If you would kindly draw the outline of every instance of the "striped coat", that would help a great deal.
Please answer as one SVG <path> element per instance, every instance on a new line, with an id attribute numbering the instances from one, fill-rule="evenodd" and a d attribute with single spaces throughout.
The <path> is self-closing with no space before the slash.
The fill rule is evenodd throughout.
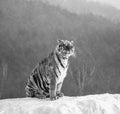
<path id="1" fill-rule="evenodd" d="M 62 96 L 61 92 L 60 92 L 62 85 L 63 82 L 65 77 L 66 77 L 66 75 L 68 67 L 68 60 L 63 60 L 66 62 L 62 62 L 62 60 L 58 54 L 54 52 L 53 52 L 51 53 L 50 53 L 48 57 L 43 60 L 42 62 L 38 63 L 36 67 L 33 69 L 32 73 L 29 78 L 27 83 L 26 86 L 25 91 L 26 89 L 26 95 L 29 97 L 48 98 L 53 96 L 54 97 L 58 96 Z"/>

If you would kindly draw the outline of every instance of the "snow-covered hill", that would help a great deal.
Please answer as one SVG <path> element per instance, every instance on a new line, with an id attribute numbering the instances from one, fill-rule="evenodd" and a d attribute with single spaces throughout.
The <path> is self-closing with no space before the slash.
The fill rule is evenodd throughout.
<path id="1" fill-rule="evenodd" d="M 45 100 L 41 100 L 36 98 L 24 98 L 10 99 L 0 100 L 0 114 L 120 114 L 120 95 L 116 94 L 115 95 L 109 94 L 104 94 L 100 95 L 93 95 L 81 97 L 66 97 L 66 96 L 55 101 L 50 101 L 49 99 Z"/>

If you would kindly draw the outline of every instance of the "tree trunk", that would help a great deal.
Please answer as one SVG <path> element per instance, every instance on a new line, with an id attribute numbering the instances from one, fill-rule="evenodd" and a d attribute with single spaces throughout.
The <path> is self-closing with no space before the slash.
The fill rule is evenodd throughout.
<path id="1" fill-rule="evenodd" d="M 2 96 L 4 88 L 4 84 L 6 80 L 7 76 L 8 66 L 5 60 L 3 60 L 2 63 L 2 73 L 1 82 L 1 86 L 0 90 L 1 88 L 0 94 L 0 98 L 2 98 Z"/>

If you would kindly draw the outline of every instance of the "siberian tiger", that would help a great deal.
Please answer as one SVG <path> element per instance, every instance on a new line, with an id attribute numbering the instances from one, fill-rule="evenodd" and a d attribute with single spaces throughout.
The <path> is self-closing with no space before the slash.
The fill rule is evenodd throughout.
<path id="1" fill-rule="evenodd" d="M 25 89 L 27 98 L 28 97 L 46 98 L 50 98 L 52 100 L 58 99 L 58 98 L 63 96 L 65 94 L 61 93 L 61 88 L 65 77 L 66 77 L 69 64 L 68 61 L 70 56 L 75 56 L 75 49 L 73 41 L 63 40 L 57 40 L 58 42 L 58 44 L 53 52 L 49 54 L 49 56 L 42 61 L 38 63 L 36 67 L 33 70 L 28 80 Z"/>

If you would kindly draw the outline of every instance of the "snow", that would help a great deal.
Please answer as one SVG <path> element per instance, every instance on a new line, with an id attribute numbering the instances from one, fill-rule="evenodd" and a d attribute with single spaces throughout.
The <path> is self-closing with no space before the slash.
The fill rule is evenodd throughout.
<path id="1" fill-rule="evenodd" d="M 43 100 L 35 98 L 22 98 L 10 99 L 6 99 L 0 100 L 0 114 L 120 114 L 120 95 L 118 94 L 102 94 L 100 95 L 93 95 L 77 97 L 69 97 L 65 96 L 59 99 L 54 101 L 50 101 L 49 99 Z"/>

